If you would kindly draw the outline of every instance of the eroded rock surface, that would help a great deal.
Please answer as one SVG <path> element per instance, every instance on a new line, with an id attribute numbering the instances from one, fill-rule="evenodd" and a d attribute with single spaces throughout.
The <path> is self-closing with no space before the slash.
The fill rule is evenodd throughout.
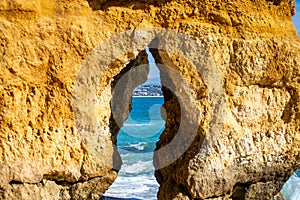
<path id="1" fill-rule="evenodd" d="M 291 19 L 295 11 L 295 2 L 290 0 L 272 1 L 263 0 L 219 1 L 187 1 L 183 0 L 139 1 L 49 0 L 13 0 L 0 2 L 0 62 L 0 195 L 1 199 L 99 199 L 116 177 L 120 161 L 114 145 L 118 128 L 112 115 L 111 102 L 116 80 L 127 71 L 145 63 L 145 49 L 155 37 L 155 28 L 164 28 L 187 35 L 199 43 L 214 67 L 219 79 L 216 85 L 224 91 L 222 98 L 222 116 L 215 115 L 214 104 L 214 77 L 205 72 L 199 74 L 191 61 L 165 51 L 152 49 L 156 61 L 171 68 L 160 67 L 162 80 L 172 88 L 164 88 L 165 106 L 168 115 L 165 129 L 157 148 L 165 146 L 175 137 L 180 124 L 189 127 L 189 122 L 182 122 L 179 115 L 185 115 L 196 121 L 196 135 L 187 151 L 176 162 L 157 170 L 156 176 L 160 184 L 159 199 L 268 199 L 275 195 L 294 170 L 299 167 L 300 110 L 300 43 Z M 138 76 L 129 78 L 128 89 L 122 96 L 125 104 L 129 105 L 129 91 L 145 80 L 148 68 L 139 68 Z M 179 44 L 160 33 L 158 44 L 167 49 Z M 194 110 L 180 110 L 180 97 L 189 96 L 188 102 Z M 120 127 L 131 106 L 121 108 L 126 113 L 120 117 Z M 127 30 L 123 38 L 109 39 Z M 172 71 L 179 72 L 181 78 L 177 80 Z M 155 154 L 156 163 L 160 163 L 161 155 Z M 189 58 L 204 58 L 197 54 L 192 54 Z M 181 79 L 187 83 L 179 86 Z M 88 93 L 88 101 L 82 101 Z M 138 32 L 147 28 L 146 32 Z"/>

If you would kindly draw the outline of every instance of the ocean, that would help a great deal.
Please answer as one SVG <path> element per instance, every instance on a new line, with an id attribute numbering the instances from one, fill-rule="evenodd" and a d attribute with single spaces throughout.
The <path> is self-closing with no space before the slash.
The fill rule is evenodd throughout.
<path id="1" fill-rule="evenodd" d="M 156 200 L 159 186 L 154 176 L 153 157 L 153 152 L 160 135 L 164 129 L 165 123 L 161 116 L 160 111 L 161 107 L 164 102 L 163 97 L 132 97 L 132 110 L 122 129 L 118 132 L 117 142 L 118 150 L 122 159 L 123 164 L 117 178 L 110 188 L 106 191 L 102 200 Z"/>
<path id="2" fill-rule="evenodd" d="M 118 150 L 122 158 L 123 164 L 116 180 L 106 192 L 101 200 L 157 200 L 158 184 L 154 176 L 154 168 L 152 163 L 153 157 L 153 152 L 160 135 L 164 129 L 165 123 L 161 116 L 160 111 L 161 107 L 164 102 L 163 97 L 133 97 L 132 102 L 132 110 L 129 117 L 125 122 L 123 127 L 118 134 L 117 142 Z M 281 193 L 285 196 L 286 200 L 300 200 L 300 169 L 291 176 L 291 177 L 282 188 Z"/>
<path id="3" fill-rule="evenodd" d="M 300 200 L 300 169 L 296 171 L 285 184 L 282 189 L 281 192 L 285 198 L 287 200 Z"/>

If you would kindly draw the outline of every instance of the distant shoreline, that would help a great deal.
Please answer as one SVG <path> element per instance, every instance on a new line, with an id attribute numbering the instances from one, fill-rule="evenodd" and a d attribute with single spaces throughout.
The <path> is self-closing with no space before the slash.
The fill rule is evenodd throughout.
<path id="1" fill-rule="evenodd" d="M 131 97 L 138 98 L 152 98 L 159 97 L 157 98 L 162 98 L 165 96 L 133 96 Z"/>

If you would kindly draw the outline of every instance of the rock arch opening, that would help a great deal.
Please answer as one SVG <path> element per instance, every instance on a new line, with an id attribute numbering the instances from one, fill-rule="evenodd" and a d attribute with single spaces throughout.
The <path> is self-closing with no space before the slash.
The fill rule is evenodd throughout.
<path id="1" fill-rule="evenodd" d="M 113 140 L 119 148 L 119 154 L 131 157 L 127 154 L 134 152 L 151 153 L 146 163 L 150 166 L 152 166 L 152 153 L 154 149 L 153 162 L 155 170 L 155 176 L 160 185 L 159 192 L 148 192 L 148 196 L 143 199 L 156 199 L 156 194 L 161 199 L 173 197 L 175 198 L 177 194 L 183 194 L 189 196 L 188 191 L 183 191 L 175 185 L 182 184 L 188 177 L 184 174 L 188 167 L 187 163 L 199 151 L 205 137 L 205 132 L 203 128 L 199 128 L 199 124 L 208 122 L 210 118 L 205 118 L 205 114 L 201 113 L 199 109 L 207 108 L 209 105 L 207 98 L 208 92 L 200 73 L 194 65 L 180 55 L 175 52 L 168 52 L 157 47 L 161 40 L 156 38 L 151 41 L 148 54 L 152 54 L 159 70 L 162 83 L 162 91 L 164 98 L 164 105 L 166 126 L 159 140 L 157 134 L 154 143 L 158 142 L 156 147 L 149 148 L 151 152 L 142 152 L 147 144 L 142 141 L 137 141 L 131 145 L 127 141 L 122 144 L 117 136 L 128 135 L 128 131 L 132 131 L 129 135 L 134 133 L 134 129 L 128 130 L 128 125 L 132 125 L 132 120 L 129 112 L 134 110 L 134 99 L 132 96 L 136 87 L 147 80 L 145 76 L 149 70 L 146 50 L 140 52 L 135 59 L 130 62 L 119 74 L 114 77 L 111 86 L 113 95 L 111 108 L 112 112 L 110 123 L 110 131 L 113 135 Z M 109 199 L 109 196 L 125 198 L 140 197 L 135 194 L 138 186 L 131 188 L 132 195 L 124 196 L 125 191 L 120 189 L 120 184 L 126 184 L 117 179 L 116 184 L 110 187 L 119 194 L 112 194 L 108 189 L 104 198 Z M 123 162 L 123 173 L 121 168 L 120 175 L 128 175 L 130 171 L 142 174 L 139 164 L 146 164 L 140 161 L 145 158 L 137 156 L 134 158 L 137 162 L 129 164 Z M 176 175 L 171 172 L 180 171 L 183 175 L 179 181 L 174 179 Z M 148 108 L 144 109 L 148 112 L 151 107 L 151 102 Z M 153 166 L 152 168 L 151 175 L 154 180 L 153 175 L 154 171 Z M 168 190 L 168 197 L 164 196 Z M 145 105 L 150 102 L 141 102 Z M 126 186 L 131 186 L 129 181 Z M 127 137 L 130 141 L 133 137 Z M 198 99 L 202 99 L 200 104 Z M 127 118 L 129 115 L 129 122 Z"/>
<path id="2" fill-rule="evenodd" d="M 166 128 L 160 139 L 154 154 L 155 175 L 160 184 L 158 195 L 159 199 L 210 197 L 216 188 L 221 193 L 231 187 L 221 188 L 216 184 L 214 188 L 207 190 L 201 190 L 197 180 L 202 177 L 208 182 L 214 181 L 214 170 L 206 171 L 208 163 L 205 159 L 211 154 L 216 154 L 216 159 L 221 156 L 214 147 L 218 144 L 218 136 L 221 132 L 223 126 L 222 117 L 224 112 L 225 102 L 221 74 L 199 42 L 185 35 L 168 31 L 152 30 L 137 30 L 119 35 L 98 46 L 93 52 L 85 64 L 78 77 L 77 88 L 74 99 L 78 100 L 74 105 L 74 109 L 78 109 L 77 116 L 77 126 L 85 147 L 88 151 L 83 164 L 82 172 L 87 171 L 90 176 L 100 176 L 108 172 L 113 172 L 114 177 L 108 177 L 111 185 L 117 175 L 116 171 L 122 167 L 116 145 L 118 133 L 128 116 L 132 105 L 132 94 L 135 88 L 147 80 L 148 65 L 147 53 L 144 49 L 148 44 L 150 51 L 154 57 L 161 74 L 167 119 Z M 82 91 L 84 95 L 88 97 L 88 101 L 81 97 Z M 102 60 L 101 57 L 108 57 L 108 61 Z M 86 136 L 86 127 L 90 134 Z M 182 187 L 190 184 L 191 187 Z M 193 187 L 198 187 L 195 191 Z"/>
<path id="3" fill-rule="evenodd" d="M 116 137 L 114 138 L 122 161 L 122 165 L 115 181 L 105 193 L 102 199 L 106 200 L 118 198 L 139 199 L 157 200 L 158 184 L 154 176 L 153 153 L 160 136 L 165 127 L 164 110 L 163 108 L 164 100 L 160 78 L 159 70 L 155 64 L 155 60 L 147 47 L 144 51 L 140 52 L 136 59 L 131 61 L 114 79 L 113 86 L 114 94 L 119 97 L 124 95 L 126 89 L 129 90 L 127 95 L 130 94 L 129 109 L 130 113 L 124 123 L 116 122 L 113 114 L 111 120 L 111 132 L 118 132 Z M 133 68 L 135 76 L 140 76 L 145 81 L 145 74 L 148 75 L 146 81 L 136 87 L 132 90 L 133 86 L 119 91 L 119 87 L 126 87 L 125 83 L 127 83 Z M 113 111 L 122 105 L 112 104 Z M 135 86 L 141 82 L 135 82 Z M 120 79 L 125 76 L 124 81 Z M 115 93 L 123 94 L 119 96 Z"/>
<path id="4" fill-rule="evenodd" d="M 209 68 L 201 74 L 195 63 L 198 63 L 198 59 L 192 58 L 192 64 L 184 57 L 189 55 L 181 54 L 190 46 L 189 41 L 182 47 L 180 41 L 175 41 L 174 45 L 182 48 L 178 53 L 173 46 L 171 51 L 163 48 L 160 50 L 159 45 L 165 45 L 165 40 L 159 37 L 153 39 L 149 44 L 149 50 L 153 56 L 156 64 L 159 70 L 162 83 L 162 90 L 164 98 L 164 107 L 166 111 L 165 119 L 166 123 L 165 129 L 161 135 L 154 151 L 153 162 L 155 169 L 155 176 L 160 185 L 159 191 L 151 194 L 153 198 L 165 199 L 176 198 L 177 195 L 190 196 L 189 192 L 183 190 L 177 186 L 184 183 L 188 178 L 185 173 L 188 169 L 189 160 L 194 157 L 198 153 L 203 142 L 206 134 L 203 128 L 198 128 L 209 122 L 210 118 L 205 116 L 208 114 L 200 111 L 202 109 L 209 109 L 210 103 L 207 97 L 208 90 L 202 78 L 202 74 L 206 75 L 208 80 L 211 72 L 214 68 Z M 120 134 L 120 127 L 126 127 L 126 120 L 133 106 L 132 95 L 136 87 L 146 81 L 147 77 L 144 76 L 149 72 L 148 64 L 147 53 L 144 49 L 122 69 L 113 79 L 111 84 L 112 102 L 111 106 L 112 114 L 110 120 L 110 131 L 112 134 L 114 144 L 118 144 L 118 140 L 117 135 Z M 198 52 L 197 57 L 201 57 L 204 61 L 199 66 L 210 64 L 208 59 L 205 60 L 206 56 L 203 52 Z M 145 148 L 136 143 L 125 147 L 125 150 L 131 149 L 137 151 L 137 148 Z M 176 180 L 178 174 L 182 174 L 179 180 Z M 130 197 L 137 197 L 134 192 Z M 117 185 L 116 191 L 121 192 Z M 108 191 L 105 195 L 112 196 Z M 218 86 L 213 92 L 218 92 Z M 123 163 L 123 168 L 129 166 Z M 152 160 L 147 164 L 152 164 Z M 125 197 L 120 195 L 115 197 Z M 218 81 L 217 77 L 214 81 Z M 121 169 L 120 165 L 116 165 Z M 103 198 L 109 199 L 107 196 Z M 215 135 L 210 136 L 215 138 Z M 135 167 L 138 167 L 136 163 Z M 150 199 L 149 197 L 144 199 Z"/>

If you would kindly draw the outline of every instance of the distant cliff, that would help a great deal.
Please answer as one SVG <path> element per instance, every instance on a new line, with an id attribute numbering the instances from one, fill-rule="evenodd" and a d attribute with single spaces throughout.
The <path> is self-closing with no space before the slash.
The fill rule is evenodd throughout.
<path id="1" fill-rule="evenodd" d="M 154 158 L 157 179 L 160 184 L 158 199 L 272 199 L 295 169 L 299 168 L 300 148 L 300 42 L 292 22 L 292 16 L 295 12 L 295 2 L 291 0 L 241 0 L 233 1 L 161 0 L 137 1 L 59 0 L 12 0 L 0 2 L 0 144 L 0 199 L 99 199 L 115 179 L 121 164 L 116 148 L 116 136 L 130 110 L 130 99 L 134 88 L 146 81 L 148 72 L 145 48 L 149 46 L 156 62 L 161 64 L 160 69 L 166 112 L 166 128 L 159 141 Z"/>

